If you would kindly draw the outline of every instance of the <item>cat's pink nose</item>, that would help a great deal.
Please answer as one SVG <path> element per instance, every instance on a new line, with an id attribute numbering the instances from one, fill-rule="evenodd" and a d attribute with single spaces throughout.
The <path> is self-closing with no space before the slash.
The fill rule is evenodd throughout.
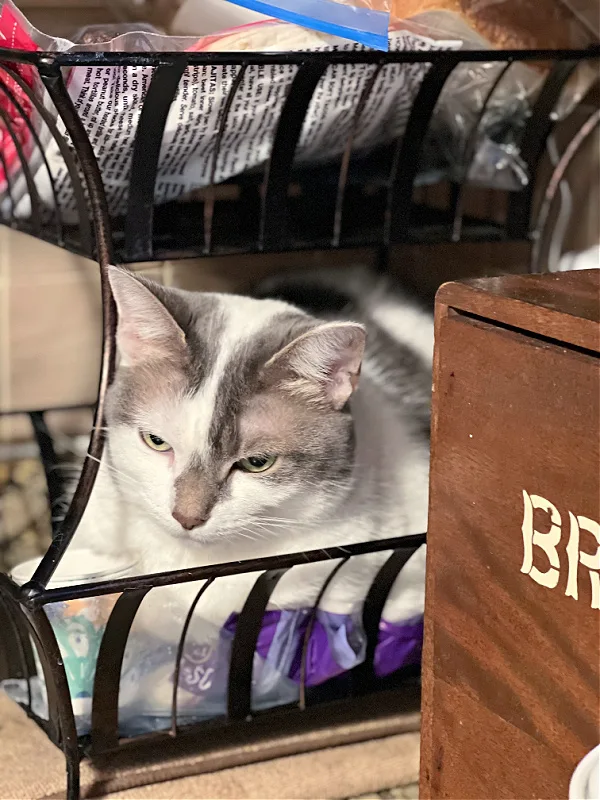
<path id="1" fill-rule="evenodd" d="M 173 518 L 186 530 L 193 530 L 193 529 L 201 526 L 206 523 L 208 517 L 194 516 L 189 516 L 174 509 L 172 513 Z"/>

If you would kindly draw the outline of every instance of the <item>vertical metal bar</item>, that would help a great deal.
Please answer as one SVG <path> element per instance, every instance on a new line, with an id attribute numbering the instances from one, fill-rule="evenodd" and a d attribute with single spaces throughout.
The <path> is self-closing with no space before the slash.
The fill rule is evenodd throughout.
<path id="1" fill-rule="evenodd" d="M 13 142 L 21 167 L 25 180 L 31 204 L 31 221 L 34 234 L 38 237 L 41 233 L 41 205 L 38 191 L 28 163 L 18 138 L 14 130 L 9 116 L 4 110 L 0 108 L 0 116 L 9 135 Z"/>
<path id="2" fill-rule="evenodd" d="M 22 90 L 27 96 L 46 125 L 58 147 L 68 172 L 72 190 L 78 210 L 78 226 L 81 245 L 84 251 L 91 257 L 93 249 L 92 231 L 86 199 L 81 182 L 80 175 L 74 158 L 64 139 L 60 133 L 54 119 L 49 111 L 17 72 L 10 68 L 5 63 L 0 66 Z"/>
<path id="3" fill-rule="evenodd" d="M 461 241 L 464 204 L 464 194 L 467 187 L 472 163 L 476 155 L 479 136 L 479 129 L 488 105 L 497 89 L 513 62 L 511 61 L 503 65 L 490 87 L 484 99 L 481 107 L 474 121 L 470 134 L 467 138 L 462 156 L 461 175 L 456 189 L 453 193 L 451 202 L 452 206 L 451 212 L 453 220 L 452 227 L 452 242 Z"/>
<path id="4" fill-rule="evenodd" d="M 349 557 L 341 560 L 333 569 L 329 574 L 324 582 L 311 610 L 303 641 L 301 657 L 300 674 L 299 698 L 298 707 L 303 711 L 306 707 L 306 687 L 307 671 L 306 667 L 308 654 L 308 650 L 316 616 L 320 603 L 327 589 L 339 571 L 348 561 Z"/>
<path id="5" fill-rule="evenodd" d="M 305 119 L 307 110 L 315 90 L 327 67 L 326 62 L 314 63 L 300 65 L 287 94 L 278 122 L 268 163 L 265 174 L 260 223 L 259 242 L 259 250 L 281 249 L 286 241 L 286 220 L 288 185 L 296 149 Z"/>
<path id="6" fill-rule="evenodd" d="M 456 65 L 456 56 L 449 53 L 436 53 L 436 60 L 431 65 L 421 84 L 412 106 L 403 136 L 399 140 L 396 145 L 390 171 L 385 213 L 383 238 L 386 246 L 402 241 L 406 236 L 409 226 L 414 181 L 419 170 L 422 147 L 430 122 L 441 92 L 446 82 Z"/>
<path id="7" fill-rule="evenodd" d="M 597 109 L 583 124 L 570 141 L 552 173 L 543 197 L 536 222 L 532 232 L 533 244 L 531 258 L 530 272 L 540 272 L 540 264 L 541 245 L 549 214 L 557 191 L 573 159 L 587 139 L 600 124 L 600 109 Z"/>
<path id="8" fill-rule="evenodd" d="M 6 182 L 7 195 L 10 205 L 10 221 L 11 227 L 15 222 L 15 206 L 12 189 L 12 180 L 2 151 L 0 149 L 0 164 L 4 173 Z"/>
<path id="9" fill-rule="evenodd" d="M 249 594 L 238 618 L 232 646 L 228 677 L 227 702 L 227 716 L 230 721 L 245 721 L 252 713 L 252 677 L 254 656 L 265 610 L 271 595 L 286 570 L 270 570 L 260 575 Z"/>
<path id="10" fill-rule="evenodd" d="M 91 144 L 66 88 L 60 69 L 53 56 L 42 56 L 39 61 L 40 76 L 65 125 L 80 161 L 88 192 L 95 232 L 97 255 L 100 269 L 103 316 L 103 342 L 98 397 L 89 447 L 89 455 L 85 458 L 79 481 L 69 508 L 57 533 L 35 572 L 31 581 L 23 587 L 24 596 L 31 598 L 45 588 L 70 542 L 85 509 L 93 487 L 104 445 L 104 409 L 106 392 L 113 375 L 115 355 L 116 310 L 107 275 L 107 268 L 112 259 L 112 243 L 109 213 L 101 175 Z"/>
<path id="11" fill-rule="evenodd" d="M 246 73 L 247 64 L 242 64 L 236 75 L 221 111 L 218 130 L 213 151 L 211 155 L 211 161 L 209 185 L 206 189 L 206 197 L 203 210 L 204 226 L 204 254 L 209 255 L 212 250 L 212 236 L 215 200 L 215 179 L 221 145 L 229 114 L 233 101 Z"/>
<path id="12" fill-rule="evenodd" d="M 6 678 L 19 678 L 27 680 L 27 707 L 30 711 L 32 700 L 30 678 L 35 672 L 34 662 L 29 639 L 23 623 L 21 606 L 8 595 L 4 597 L 2 591 L 3 583 L 9 579 L 0 573 L 0 628 L 2 632 L 1 643 L 2 651 L 9 674 L 0 674 L 0 680 Z"/>
<path id="13" fill-rule="evenodd" d="M 54 178 L 47 159 L 46 154 L 39 137 L 28 115 L 14 94 L 0 77 L 0 89 L 12 103 L 23 120 L 36 146 L 39 151 L 47 173 L 54 201 L 54 211 L 56 226 L 56 230 L 57 244 L 63 245 L 63 228 L 62 219 Z"/>
<path id="14" fill-rule="evenodd" d="M 187 635 L 190 623 L 197 605 L 199 601 L 210 585 L 214 582 L 215 578 L 209 578 L 200 589 L 196 595 L 189 609 L 184 622 L 177 649 L 173 682 L 173 687 L 171 707 L 171 732 L 173 736 L 177 735 L 177 709 L 179 681 L 181 663 Z"/>
<path id="15" fill-rule="evenodd" d="M 119 736 L 118 728 L 119 710 L 119 689 L 123 659 L 131 626 L 141 603 L 151 587 L 144 589 L 132 590 L 124 593 L 118 598 L 108 620 L 99 649 L 94 680 L 91 722 L 91 750 L 95 753 L 115 748 L 118 744 Z"/>
<path id="16" fill-rule="evenodd" d="M 53 509 L 64 494 L 64 488 L 63 483 L 57 471 L 58 461 L 54 448 L 53 441 L 45 420 L 43 411 L 29 412 L 30 419 L 34 431 L 34 435 L 37 442 L 44 471 L 48 490 L 50 504 L 50 508 Z"/>
<path id="17" fill-rule="evenodd" d="M 38 652 L 43 669 L 48 701 L 48 713 L 51 735 L 55 743 L 59 743 L 66 759 L 68 783 L 67 795 L 70 800 L 76 800 L 79 796 L 79 769 L 80 755 L 70 691 L 62 658 L 53 629 L 43 608 L 31 609 L 24 608 L 24 611 L 38 644 Z"/>
<path id="18" fill-rule="evenodd" d="M 511 193 L 507 215 L 506 230 L 509 238 L 520 239 L 527 237 L 531 220 L 531 214 L 537 169 L 544 152 L 545 145 L 554 123 L 552 114 L 563 88 L 579 62 L 573 61 L 557 61 L 553 66 L 539 94 L 523 133 L 520 148 L 520 156 L 527 169 L 529 180 L 527 186 L 520 191 Z"/>
<path id="19" fill-rule="evenodd" d="M 341 234 L 344 198 L 354 140 L 358 126 L 369 96 L 379 75 L 386 63 L 382 63 L 375 66 L 360 95 L 354 114 L 352 123 L 342 158 L 340 168 L 334 214 L 332 239 L 331 241 L 332 247 L 339 247 Z"/>
<path id="20" fill-rule="evenodd" d="M 169 111 L 176 94 L 182 76 L 187 66 L 187 57 L 183 55 L 170 63 L 162 64 L 156 68 L 144 99 L 134 143 L 129 182 L 129 191 L 125 227 L 125 241 L 124 246 L 126 259 L 130 261 L 152 260 L 153 256 L 153 238 L 154 194 L 163 134 Z"/>
<path id="21" fill-rule="evenodd" d="M 367 642 L 365 660 L 353 670 L 353 685 L 361 692 L 370 690 L 376 680 L 374 668 L 374 660 L 379 637 L 379 628 L 386 601 L 393 586 L 399 574 L 409 559 L 420 548 L 414 547 L 396 550 L 386 561 L 378 572 L 365 599 L 363 607 L 363 627 Z"/>

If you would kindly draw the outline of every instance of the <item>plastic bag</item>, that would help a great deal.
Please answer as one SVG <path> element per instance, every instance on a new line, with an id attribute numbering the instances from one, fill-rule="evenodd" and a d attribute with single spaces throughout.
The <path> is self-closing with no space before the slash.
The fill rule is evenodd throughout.
<path id="1" fill-rule="evenodd" d="M 154 69 L 146 66 L 123 67 L 72 67 L 66 84 L 99 160 L 111 213 L 117 215 L 126 211 L 133 143 L 144 99 Z M 156 203 L 172 200 L 209 184 L 213 173 L 213 154 L 222 110 L 239 68 L 233 65 L 192 66 L 186 68 L 165 125 L 155 189 Z M 214 180 L 218 183 L 265 163 L 269 156 L 273 134 L 296 67 L 284 63 L 249 67 L 228 114 L 228 127 L 214 169 Z M 126 33 L 107 43 L 95 43 L 76 49 L 145 51 L 262 49 L 267 50 L 352 50 L 358 45 L 274 20 L 270 20 L 201 39 L 162 36 L 150 33 Z M 319 83 L 308 109 L 296 154 L 299 162 L 311 162 L 338 157 L 343 151 L 358 100 L 373 70 L 350 64 L 331 67 Z M 428 68 L 426 64 L 411 65 L 389 64 L 381 71 L 361 116 L 361 122 L 354 139 L 355 151 L 359 153 L 386 143 L 401 134 L 413 100 Z M 57 145 L 51 140 L 45 145 L 45 156 L 53 175 L 57 198 L 63 220 L 76 223 L 77 211 L 68 173 Z M 400 30 L 391 33 L 390 47 L 400 50 L 458 49 L 459 41 L 435 41 Z M 30 163 L 41 200 L 48 208 L 54 205 L 54 190 L 39 153 L 34 152 Z M 16 175 L 13 187 L 17 216 L 30 216 L 30 203 L 23 175 Z M 58 129 L 65 132 L 61 120 Z"/>
<path id="2" fill-rule="evenodd" d="M 342 567 L 325 592 L 313 617 L 312 606 L 316 601 L 320 586 L 335 566 L 335 562 L 302 565 L 291 569 L 282 577 L 263 616 L 253 659 L 251 702 L 255 711 L 297 702 L 302 679 L 308 691 L 328 691 L 324 685 L 333 678 L 341 677 L 364 661 L 367 643 L 361 617 L 364 595 L 390 552 L 356 557 Z M 126 737 L 170 727 L 177 657 L 184 621 L 202 582 L 155 588 L 142 601 L 129 634 L 121 672 L 119 695 L 119 733 Z M 177 681 L 177 723 L 188 724 L 221 716 L 226 713 L 232 646 L 245 599 L 258 576 L 257 572 L 221 578 L 201 597 L 191 619 L 183 647 Z M 423 546 L 411 557 L 396 580 L 384 608 L 374 658 L 374 673 L 381 678 L 420 662 L 423 634 L 425 550 Z M 73 707 L 78 734 L 89 733 L 91 722 L 91 698 L 73 698 Z M 40 670 L 39 679 L 31 684 L 36 713 L 47 717 L 46 690 Z M 18 702 L 23 697 L 24 683 L 11 679 L 0 684 Z M 90 663 L 81 658 L 81 669 L 95 675 L 98 646 L 87 651 Z M 53 628 L 61 615 L 46 609 Z M 312 589 L 305 591 L 309 576 Z"/>
<path id="3" fill-rule="evenodd" d="M 156 204 L 176 199 L 215 181 L 220 182 L 263 165 L 269 158 L 274 131 L 296 67 L 287 64 L 249 65 L 231 108 L 217 159 L 214 152 L 222 109 L 240 68 L 224 65 L 187 67 L 167 118 L 160 154 L 155 192 Z M 530 180 L 520 161 L 516 139 L 543 75 L 522 64 L 514 63 L 489 99 L 488 95 L 502 65 L 491 63 L 463 63 L 451 74 L 437 106 L 431 126 L 433 137 L 425 144 L 430 163 L 422 163 L 421 182 L 437 180 L 442 176 L 464 180 L 465 163 L 470 164 L 468 179 L 487 185 L 517 188 Z M 144 99 L 153 71 L 149 66 L 123 67 L 72 67 L 67 76 L 68 89 L 97 155 L 112 215 L 126 212 L 133 144 Z M 275 20 L 268 19 L 200 38 L 166 36 L 144 31 L 127 32 L 111 40 L 76 46 L 81 51 L 218 51 L 353 50 L 360 46 L 345 40 Z M 318 84 L 307 112 L 296 153 L 296 163 L 312 163 L 338 158 L 344 150 L 359 98 L 374 68 L 347 64 L 332 65 Z M 385 65 L 372 88 L 354 136 L 353 152 L 360 155 L 402 136 L 410 110 L 428 68 L 426 63 Z M 389 40 L 390 49 L 429 51 L 487 46 L 459 14 L 433 11 L 393 24 Z M 0 31 L 9 43 L 16 24 L 21 48 L 63 50 L 74 47 L 73 43 L 49 37 L 35 30 L 10 1 L 5 0 L 0 17 Z M 63 221 L 76 224 L 77 211 L 67 170 L 56 144 L 39 131 L 53 178 Z M 50 209 L 55 203 L 53 187 L 40 154 L 31 144 L 29 131 L 21 125 L 24 154 L 34 174 L 41 201 Z M 16 216 L 30 216 L 31 211 L 25 178 L 18 170 L 19 161 L 13 152 L 6 165 L 12 179 L 12 203 Z M 473 159 L 470 155 L 471 132 L 479 121 Z M 10 157 L 10 141 L 4 131 L 2 140 Z M 452 31 L 453 38 L 440 38 L 440 30 Z M 482 120 L 478 119 L 484 101 L 487 109 Z"/>
<path id="4" fill-rule="evenodd" d="M 339 3 L 332 0 L 229 0 L 236 5 L 292 23 L 334 36 L 348 39 L 372 48 L 387 51 L 388 47 L 389 12 L 376 10 L 371 8 Z"/>

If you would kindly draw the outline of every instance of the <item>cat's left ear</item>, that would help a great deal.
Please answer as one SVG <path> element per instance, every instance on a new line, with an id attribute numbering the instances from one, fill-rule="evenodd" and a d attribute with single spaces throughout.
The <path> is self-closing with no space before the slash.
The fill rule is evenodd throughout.
<path id="1" fill-rule="evenodd" d="M 171 360 L 181 357 L 185 351 L 185 335 L 161 301 L 135 276 L 126 270 L 110 266 L 108 270 L 108 277 L 117 308 L 118 315 L 117 328 L 117 346 L 122 366 L 131 366 L 149 361 L 167 358 Z"/>
<path id="2" fill-rule="evenodd" d="M 349 322 L 332 322 L 319 325 L 298 337 L 272 357 L 265 366 L 265 374 L 285 390 L 314 403 L 325 404 L 339 411 L 345 405 L 357 385 L 365 346 L 366 332 L 361 324 Z"/>

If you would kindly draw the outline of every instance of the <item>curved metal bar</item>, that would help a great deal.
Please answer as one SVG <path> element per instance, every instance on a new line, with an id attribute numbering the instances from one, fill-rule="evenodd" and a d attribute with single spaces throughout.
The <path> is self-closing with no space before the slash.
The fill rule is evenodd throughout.
<path id="1" fill-rule="evenodd" d="M 127 260 L 136 261 L 153 259 L 153 241 L 154 197 L 159 158 L 166 121 L 182 76 L 187 66 L 186 56 L 182 55 L 171 63 L 163 63 L 156 67 L 145 97 L 140 115 L 134 143 L 129 181 L 130 181 L 125 224 L 125 255 Z"/>
<path id="2" fill-rule="evenodd" d="M 179 640 L 176 656 L 171 707 L 171 732 L 173 736 L 177 736 L 177 703 L 181 662 L 187 634 L 194 612 L 199 601 L 206 591 L 215 580 L 215 578 L 209 578 L 197 593 L 187 613 Z"/>
<path id="3" fill-rule="evenodd" d="M 379 628 L 386 601 L 399 574 L 407 562 L 419 548 L 414 547 L 407 549 L 394 551 L 381 567 L 372 583 L 363 605 L 363 626 L 367 642 L 366 652 L 364 661 L 353 670 L 353 685 L 357 687 L 360 692 L 370 689 L 376 680 L 374 665 L 375 655 L 379 637 Z"/>
<path id="4" fill-rule="evenodd" d="M 9 174 L 9 171 L 3 154 L 0 147 L 0 166 L 1 166 L 5 176 L 7 193 L 6 194 L 10 203 L 10 221 L 11 227 L 15 222 L 15 206 L 12 189 L 12 180 Z"/>
<path id="5" fill-rule="evenodd" d="M 31 220 L 33 229 L 36 236 L 41 235 L 41 204 L 35 181 L 32 175 L 26 158 L 18 138 L 12 126 L 12 122 L 9 116 L 4 110 L 0 108 L 0 116 L 12 140 L 20 162 L 22 171 L 24 175 L 31 204 Z"/>
<path id="6" fill-rule="evenodd" d="M 240 64 L 246 61 L 250 64 L 296 64 L 312 61 L 316 62 L 374 64 L 384 59 L 389 63 L 405 63 L 409 64 L 429 62 L 438 54 L 431 51 L 391 51 L 384 54 L 379 51 L 363 50 L 351 51 L 336 50 L 315 52 L 296 51 L 288 52 L 246 52 L 241 53 L 197 51 L 186 53 L 190 65 L 221 64 Z M 79 66 L 154 66 L 177 59 L 180 54 L 148 52 L 87 52 L 67 51 L 53 56 L 60 67 Z M 560 50 L 548 48 L 538 49 L 500 49 L 493 52 L 494 58 L 503 62 L 511 58 L 524 61 L 591 59 L 600 56 L 600 45 L 593 44 L 585 48 Z M 0 48 L 0 58 L 15 62 L 37 64 L 40 56 L 39 52 L 17 51 Z M 454 56 L 456 63 L 462 60 L 476 63 L 489 62 L 491 53 L 487 48 L 482 50 L 455 51 Z"/>
<path id="7" fill-rule="evenodd" d="M 546 188 L 532 235 L 533 241 L 530 272 L 539 272 L 542 241 L 551 207 L 560 184 L 573 159 L 577 154 L 587 139 L 600 124 L 600 109 L 597 109 L 585 122 L 569 143 L 553 171 Z"/>
<path id="8" fill-rule="evenodd" d="M 479 129 L 488 105 L 499 85 L 514 62 L 509 62 L 503 65 L 490 87 L 473 124 L 470 135 L 465 143 L 462 168 L 457 190 L 453 198 L 454 207 L 451 213 L 453 217 L 452 232 L 452 241 L 456 242 L 460 240 L 462 229 L 465 190 L 467 189 L 470 170 L 477 151 Z"/>
<path id="9" fill-rule="evenodd" d="M 450 52 L 436 53 L 440 57 L 438 61 L 433 61 L 421 84 L 413 103 L 403 135 L 398 141 L 395 148 L 390 172 L 384 220 L 383 240 L 385 246 L 401 241 L 405 236 L 409 226 L 414 182 L 420 165 L 420 157 L 423 144 L 433 113 L 444 85 L 457 64 L 457 60 Z"/>
<path id="10" fill-rule="evenodd" d="M 33 105 L 47 127 L 59 150 L 69 174 L 71 186 L 78 210 L 78 225 L 81 245 L 84 250 L 91 258 L 93 247 L 92 231 L 88 213 L 87 202 L 81 183 L 79 172 L 71 151 L 62 136 L 54 119 L 49 111 L 18 73 L 4 63 L 0 66 L 23 91 Z"/>
<path id="11" fill-rule="evenodd" d="M 34 662 L 31 650 L 31 644 L 23 628 L 21 616 L 23 612 L 18 603 L 8 594 L 3 597 L 3 590 L 4 582 L 8 580 L 5 576 L 0 574 L 0 629 L 2 633 L 1 646 L 4 653 L 9 670 L 9 674 L 0 676 L 5 677 L 27 679 L 27 709 L 31 712 L 32 698 L 30 678 L 34 673 Z"/>
<path id="12" fill-rule="evenodd" d="M 535 102 L 521 139 L 520 156 L 526 167 L 529 178 L 528 184 L 520 191 L 511 193 L 507 216 L 506 228 L 509 238 L 525 238 L 529 231 L 536 175 L 539 163 L 543 155 L 546 141 L 553 127 L 552 114 L 561 92 L 577 65 L 577 61 L 561 61 L 554 64 Z"/>
<path id="13" fill-rule="evenodd" d="M 327 589 L 339 571 L 349 561 L 350 556 L 344 558 L 335 566 L 327 577 L 320 590 L 311 610 L 303 641 L 301 657 L 300 674 L 299 697 L 298 707 L 303 711 L 306 707 L 306 665 L 308 654 L 308 649 L 317 612 L 321 601 Z"/>
<path id="14" fill-rule="evenodd" d="M 54 201 L 54 209 L 56 224 L 57 245 L 62 246 L 63 242 L 63 225 L 54 178 L 47 159 L 46 154 L 36 130 L 20 102 L 4 81 L 0 77 L 0 90 L 7 96 L 19 113 L 30 133 L 34 142 L 40 153 L 47 172 Z"/>
<path id="15" fill-rule="evenodd" d="M 375 540 L 328 548 L 325 555 L 323 549 L 318 549 L 274 556 L 228 562 L 200 567 L 102 581 L 74 586 L 48 589 L 41 593 L 30 596 L 25 592 L 25 597 L 29 605 L 33 607 L 43 604 L 74 599 L 81 599 L 137 589 L 170 585 L 177 583 L 186 583 L 214 577 L 220 577 L 267 570 L 286 569 L 295 565 L 327 561 L 357 555 L 405 548 L 425 544 L 426 534 L 415 534 L 382 540 Z"/>
<path id="16" fill-rule="evenodd" d="M 287 200 L 289 179 L 298 141 L 300 137 L 306 116 L 306 112 L 315 90 L 327 67 L 325 63 L 305 64 L 300 66 L 290 85 L 283 107 L 280 114 L 264 179 L 264 191 L 261 208 L 259 243 L 259 250 L 280 249 L 285 244 Z"/>
<path id="17" fill-rule="evenodd" d="M 91 722 L 91 750 L 96 753 L 115 748 L 118 744 L 119 692 L 122 664 L 131 626 L 141 603 L 151 589 L 147 588 L 123 593 L 117 600 L 108 620 L 99 649 L 94 680 Z"/>
<path id="18" fill-rule="evenodd" d="M 38 447 L 46 481 L 51 509 L 55 508 L 57 501 L 60 500 L 64 493 L 63 483 L 57 471 L 57 464 L 58 462 L 54 448 L 53 441 L 46 423 L 43 411 L 32 411 L 29 415 Z"/>
<path id="19" fill-rule="evenodd" d="M 210 254 L 212 247 L 212 231 L 215 201 L 215 178 L 221 144 L 229 114 L 235 96 L 243 80 L 247 68 L 247 64 L 242 64 L 236 75 L 221 111 L 218 130 L 213 151 L 211 155 L 211 162 L 209 184 L 206 190 L 206 197 L 203 210 L 204 232 L 204 254 Z"/>
<path id="20" fill-rule="evenodd" d="M 355 135 L 363 112 L 369 96 L 386 62 L 376 65 L 372 74 L 367 81 L 358 101 L 355 111 L 351 127 L 341 161 L 335 205 L 332 238 L 332 247 L 339 247 L 341 234 L 344 198 Z"/>
<path id="21" fill-rule="evenodd" d="M 103 342 L 98 397 L 89 448 L 71 504 L 57 533 L 37 568 L 31 581 L 23 587 L 23 596 L 30 600 L 43 590 L 53 574 L 76 530 L 85 509 L 94 484 L 104 446 L 104 409 L 106 392 L 113 375 L 115 355 L 116 310 L 108 281 L 107 269 L 112 259 L 112 245 L 109 213 L 101 175 L 91 144 L 66 88 L 56 58 L 51 56 L 45 56 L 39 59 L 40 75 L 64 123 L 79 157 L 88 192 L 96 238 L 97 257 L 100 269 L 103 316 Z"/>
<path id="22" fill-rule="evenodd" d="M 75 721 L 70 692 L 62 657 L 55 635 L 44 609 L 31 609 L 23 608 L 38 645 L 38 652 L 43 669 L 48 701 L 48 717 L 51 728 L 54 732 L 52 737 L 56 743 L 60 742 L 67 764 L 67 800 L 79 800 L 79 774 L 80 754 Z M 56 736 L 56 721 L 60 737 Z"/>
<path id="23" fill-rule="evenodd" d="M 227 702 L 227 716 L 230 721 L 246 720 L 252 713 L 252 679 L 254 656 L 265 610 L 271 595 L 286 570 L 273 570 L 262 573 L 256 581 L 246 600 L 238 618 L 232 645 L 228 677 Z"/>

